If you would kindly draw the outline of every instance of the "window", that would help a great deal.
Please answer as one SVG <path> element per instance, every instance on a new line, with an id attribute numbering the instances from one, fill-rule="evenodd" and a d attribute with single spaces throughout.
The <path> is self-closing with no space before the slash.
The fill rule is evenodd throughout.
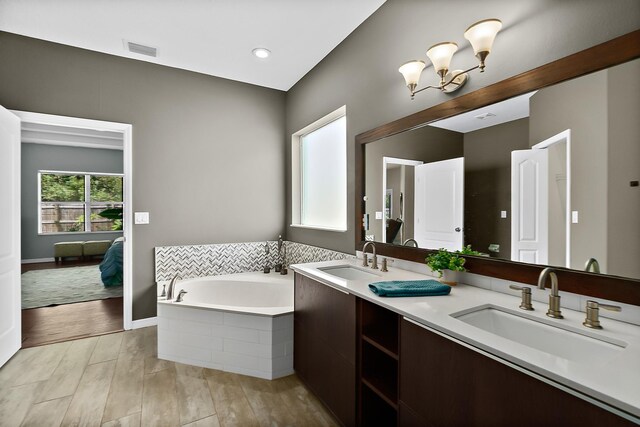
<path id="1" fill-rule="evenodd" d="M 294 134 L 292 138 L 292 176 L 293 226 L 341 231 L 347 231 L 346 169 L 346 107 L 341 108 Z"/>
<path id="2" fill-rule="evenodd" d="M 113 231 L 122 230 L 123 196 L 123 176 L 119 174 L 94 174 L 73 172 L 42 171 L 38 173 L 39 217 L 39 234 Z"/>

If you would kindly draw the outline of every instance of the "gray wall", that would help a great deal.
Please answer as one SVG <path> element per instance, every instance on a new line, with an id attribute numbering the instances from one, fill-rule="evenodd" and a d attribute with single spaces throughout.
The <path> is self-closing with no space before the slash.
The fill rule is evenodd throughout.
<path id="1" fill-rule="evenodd" d="M 0 32 L 0 105 L 13 109 L 133 124 L 133 210 L 150 212 L 151 224 L 133 226 L 133 319 L 154 316 L 156 311 L 153 258 L 153 247 L 167 245 L 273 240 L 283 231 L 284 205 L 284 93 L 278 91 L 157 65 L 98 53 Z"/>
<path id="2" fill-rule="evenodd" d="M 75 233 L 64 235 L 38 235 L 38 196 L 37 192 L 38 184 L 37 175 L 39 170 L 47 170 L 89 172 L 123 173 L 123 152 L 119 150 L 113 150 L 34 144 L 22 144 L 21 163 L 21 231 L 22 259 L 37 259 L 53 257 L 53 244 L 57 242 L 85 240 L 112 240 L 119 236 L 123 233 Z"/>
<path id="3" fill-rule="evenodd" d="M 433 91 L 422 92 L 412 102 L 396 68 L 408 60 L 418 58 L 426 60 L 425 51 L 430 45 L 443 40 L 457 41 L 460 49 L 453 59 L 453 65 L 460 68 L 475 65 L 475 59 L 463 33 L 468 25 L 478 20 L 494 16 L 503 20 L 504 26 L 487 61 L 487 70 L 484 74 L 474 73 L 468 85 L 454 96 L 464 94 L 640 28 L 640 3 L 636 0 L 617 0 L 604 2 L 599 0 L 539 0 L 437 1 L 389 0 L 287 93 L 287 140 L 295 132 L 342 105 L 347 106 L 348 176 L 348 218 L 354 217 L 354 137 L 359 133 L 448 100 L 452 96 Z M 354 252 L 354 221 L 350 220 L 348 233 L 337 233 L 288 227 L 287 237 L 291 240 L 347 252 Z M 423 75 L 423 84 L 431 84 L 437 80 L 432 68 L 428 66 Z M 287 225 L 291 223 L 290 172 L 287 178 Z M 290 164 L 290 143 L 287 143 L 287 164 Z"/>
<path id="4" fill-rule="evenodd" d="M 608 70 L 608 134 L 609 140 L 608 167 L 609 171 L 608 182 L 608 226 L 607 233 L 609 252 L 608 268 L 611 273 L 627 277 L 640 278 L 640 209 L 640 187 L 630 187 L 630 181 L 640 180 L 640 80 L 640 60 L 636 60 Z"/>
<path id="5" fill-rule="evenodd" d="M 607 154 L 608 150 L 607 121 L 607 71 L 605 70 L 540 90 L 530 98 L 530 134 L 529 141 L 532 146 L 553 136 L 567 129 L 571 129 L 571 211 L 579 211 L 579 223 L 571 225 L 571 267 L 581 269 L 590 257 L 596 258 L 599 262 L 603 272 L 607 272 Z"/>
<path id="6" fill-rule="evenodd" d="M 505 259 L 511 259 L 511 151 L 528 149 L 529 119 L 525 118 L 464 134 L 465 179 L 464 202 L 465 245 L 472 244 L 472 249 Z M 488 252 L 489 244 L 500 244 L 500 253 Z M 500 210 L 505 210 L 509 213 L 506 219 L 500 218 Z"/>

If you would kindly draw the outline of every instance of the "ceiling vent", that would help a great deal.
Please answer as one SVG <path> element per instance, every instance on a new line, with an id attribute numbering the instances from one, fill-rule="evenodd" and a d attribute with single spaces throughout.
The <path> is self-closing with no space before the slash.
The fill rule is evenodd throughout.
<path id="1" fill-rule="evenodd" d="M 125 41 L 128 50 L 132 53 L 144 55 L 152 57 L 157 57 L 157 49 L 153 47 L 147 46 L 129 41 Z"/>
<path id="2" fill-rule="evenodd" d="M 491 117 L 495 117 L 497 115 L 489 112 L 487 112 L 479 115 L 475 116 L 476 119 L 480 119 L 481 120 Z"/>

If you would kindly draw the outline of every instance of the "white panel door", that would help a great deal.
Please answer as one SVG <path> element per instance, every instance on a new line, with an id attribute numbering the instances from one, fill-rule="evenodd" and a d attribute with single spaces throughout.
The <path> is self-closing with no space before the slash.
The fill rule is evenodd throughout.
<path id="1" fill-rule="evenodd" d="M 21 311 L 20 266 L 20 121 L 17 116 L 0 106 L 0 199 L 3 205 L 0 211 L 0 366 L 4 365 L 17 351 L 21 345 Z"/>
<path id="2" fill-rule="evenodd" d="M 464 158 L 457 158 L 415 166 L 415 195 L 414 218 L 414 237 L 420 247 L 433 249 L 444 248 L 451 251 L 463 249 L 463 220 Z"/>
<path id="3" fill-rule="evenodd" d="M 511 183 L 512 196 L 511 203 L 512 212 L 511 221 L 511 260 L 539 264 L 547 264 L 549 239 L 548 232 L 548 203 L 549 192 L 548 173 L 548 150 L 543 149 L 513 151 L 511 169 L 512 176 Z"/>

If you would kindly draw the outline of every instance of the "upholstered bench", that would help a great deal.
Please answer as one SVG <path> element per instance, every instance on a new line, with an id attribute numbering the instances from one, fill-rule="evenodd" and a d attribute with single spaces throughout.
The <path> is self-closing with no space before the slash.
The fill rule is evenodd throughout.
<path id="1" fill-rule="evenodd" d="M 73 242 L 59 242 L 54 244 L 54 257 L 56 263 L 61 262 L 63 257 L 74 257 L 83 258 L 83 246 L 84 242 L 80 241 L 75 241 Z"/>
<path id="2" fill-rule="evenodd" d="M 92 257 L 98 255 L 103 256 L 112 244 L 111 240 L 101 240 L 99 241 L 87 241 L 83 243 L 83 253 L 84 257 Z"/>

